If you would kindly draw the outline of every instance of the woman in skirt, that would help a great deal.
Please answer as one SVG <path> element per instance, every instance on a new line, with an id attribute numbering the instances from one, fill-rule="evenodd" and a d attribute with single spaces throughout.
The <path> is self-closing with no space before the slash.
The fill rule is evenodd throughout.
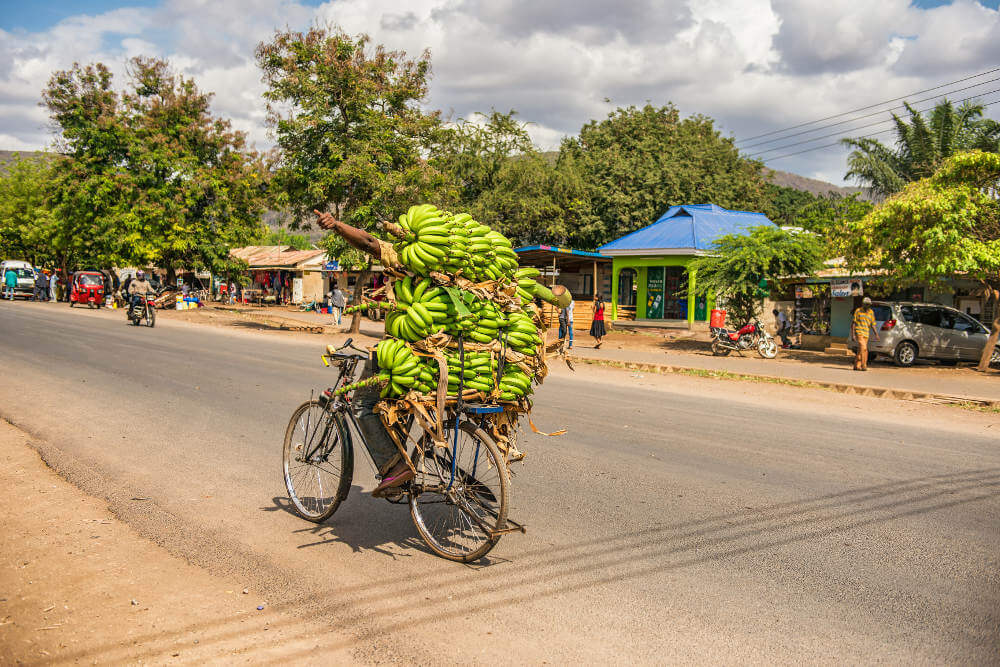
<path id="1" fill-rule="evenodd" d="M 603 341 L 603 337 L 606 335 L 606 331 L 604 319 L 605 307 L 604 303 L 599 297 L 595 297 L 593 304 L 593 318 L 590 330 L 590 335 L 596 339 L 596 343 L 593 349 L 599 349 Z"/>

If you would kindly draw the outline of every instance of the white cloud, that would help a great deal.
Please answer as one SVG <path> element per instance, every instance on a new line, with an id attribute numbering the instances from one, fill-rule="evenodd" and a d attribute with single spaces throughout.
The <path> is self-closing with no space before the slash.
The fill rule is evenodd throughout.
<path id="1" fill-rule="evenodd" d="M 703 113 L 716 118 L 723 133 L 746 137 L 855 108 L 986 70 L 1000 63 L 1000 14 L 971 0 L 961 0 L 930 10 L 917 9 L 906 0 L 859 3 L 852 0 L 626 0 L 615 4 L 569 0 L 413 0 L 402 5 L 396 0 L 339 0 L 310 8 L 291 0 L 222 1 L 166 0 L 157 8 L 121 9 L 94 16 L 72 16 L 40 34 L 0 33 L 0 147 L 37 148 L 46 144 L 45 113 L 36 103 L 51 72 L 79 62 L 104 61 L 120 76 L 127 58 L 140 53 L 164 56 L 205 90 L 215 92 L 213 110 L 228 117 L 262 149 L 268 145 L 260 76 L 252 51 L 277 28 L 307 29 L 312 23 L 337 23 L 350 33 L 368 32 L 375 42 L 416 55 L 429 48 L 434 66 L 428 105 L 454 117 L 467 117 L 477 111 L 517 109 L 537 144 L 552 149 L 592 118 L 602 118 L 617 105 L 674 102 L 684 114 Z M 839 182 L 844 170 L 844 153 L 839 147 L 777 161 L 770 166 Z"/>

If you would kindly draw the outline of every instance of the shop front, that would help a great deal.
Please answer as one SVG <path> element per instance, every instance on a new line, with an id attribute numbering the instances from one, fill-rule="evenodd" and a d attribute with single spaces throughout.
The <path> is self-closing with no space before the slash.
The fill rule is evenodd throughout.
<path id="1" fill-rule="evenodd" d="M 694 291 L 698 277 L 689 266 L 694 259 L 711 251 L 714 242 L 724 235 L 745 233 L 749 228 L 774 224 L 764 214 L 741 211 L 734 211 L 709 204 L 673 206 L 653 224 L 598 248 L 600 254 L 612 257 L 612 317 L 616 320 L 632 320 L 663 323 L 667 325 L 685 324 L 692 329 L 697 322 L 707 322 L 709 312 L 715 305 L 713 296 L 701 296 L 691 301 L 687 296 L 688 290 Z"/>

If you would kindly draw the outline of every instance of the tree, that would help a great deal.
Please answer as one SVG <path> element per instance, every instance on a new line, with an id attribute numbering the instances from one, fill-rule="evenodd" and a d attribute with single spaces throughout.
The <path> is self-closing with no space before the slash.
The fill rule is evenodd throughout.
<path id="1" fill-rule="evenodd" d="M 763 211 L 774 223 L 780 226 L 799 226 L 797 220 L 799 213 L 805 208 L 823 198 L 806 191 L 790 187 L 770 184 L 765 184 L 765 191 L 768 197 L 768 201 Z"/>
<path id="2" fill-rule="evenodd" d="M 748 233 L 723 236 L 716 241 L 710 254 L 695 259 L 688 266 L 688 274 L 696 276 L 694 294 L 688 294 L 689 299 L 695 296 L 713 294 L 725 302 L 727 310 L 736 322 L 745 323 L 757 317 L 766 291 L 764 286 L 786 276 L 808 274 L 820 267 L 823 259 L 823 246 L 817 236 L 808 232 L 791 233 L 772 226 L 762 226 L 751 229 Z"/>
<path id="3" fill-rule="evenodd" d="M 57 227 L 52 240 L 69 262 L 69 250 L 80 238 L 90 245 L 76 255 L 98 266 L 126 263 L 165 266 L 170 281 L 176 268 L 208 269 L 215 273 L 229 273 L 238 265 L 229 258 L 229 247 L 246 244 L 261 233 L 260 217 L 266 192 L 266 175 L 258 155 L 247 149 L 244 134 L 232 130 L 229 122 L 210 115 L 210 95 L 199 91 L 193 81 L 174 74 L 164 60 L 134 57 L 130 62 L 128 88 L 120 94 L 113 89 L 111 73 L 101 63 L 54 73 L 42 97 L 60 131 L 56 146 L 69 157 L 61 172 L 55 197 Z"/>
<path id="4" fill-rule="evenodd" d="M 369 36 L 351 37 L 336 27 L 299 32 L 277 32 L 272 41 L 259 44 L 255 53 L 267 87 L 268 119 L 280 149 L 274 183 L 279 205 L 287 206 L 303 224 L 316 208 L 364 230 L 373 231 L 380 220 L 392 220 L 414 203 L 447 191 L 447 178 L 427 163 L 423 156 L 438 137 L 440 122 L 439 113 L 425 113 L 420 106 L 426 97 L 430 63 L 427 51 L 416 59 L 407 58 L 405 53 L 370 45 Z M 355 290 L 355 303 L 360 298 L 368 272 L 364 270 Z M 361 317 L 354 315 L 350 331 L 358 331 Z M 367 269 L 371 262 L 365 257 L 361 266 Z M 337 248 L 333 240 L 322 245 Z"/>
<path id="5" fill-rule="evenodd" d="M 55 175 L 58 169 L 59 156 L 38 160 L 22 159 L 15 154 L 15 159 L 7 168 L 7 173 L 0 177 L 0 257 L 24 259 L 36 266 L 52 266 L 56 261 L 45 233 L 52 227 L 53 219 L 52 197 L 55 185 Z"/>
<path id="6" fill-rule="evenodd" d="M 264 235 L 260 242 L 263 245 L 288 246 L 294 250 L 308 250 L 314 247 L 308 236 L 303 234 L 295 234 L 282 227 L 270 230 Z"/>
<path id="7" fill-rule="evenodd" d="M 909 116 L 909 122 L 893 113 L 897 146 L 891 148 L 872 138 L 844 138 L 841 143 L 854 149 L 847 158 L 848 170 L 844 178 L 850 178 L 867 188 L 872 196 L 883 199 L 898 192 L 908 183 L 931 176 L 943 160 L 957 152 L 975 149 L 1000 153 L 1000 123 L 983 117 L 985 105 L 966 102 L 957 108 L 945 98 L 936 105 L 927 119 L 907 103 L 903 103 Z"/>
<path id="8" fill-rule="evenodd" d="M 762 210 L 768 199 L 761 163 L 741 157 L 732 140 L 722 137 L 709 117 L 697 115 L 682 119 L 674 106 L 655 106 L 619 108 L 603 121 L 592 121 L 583 127 L 578 137 L 565 139 L 560 150 L 559 166 L 578 170 L 587 188 L 588 210 L 582 223 L 572 234 L 570 242 L 581 248 L 592 248 L 652 223 L 672 205 L 687 203 L 713 203 L 728 208 Z"/>
<path id="9" fill-rule="evenodd" d="M 856 270 L 885 272 L 890 282 L 902 285 L 922 283 L 947 287 L 946 281 L 957 275 L 964 275 L 980 282 L 987 299 L 992 302 L 994 315 L 990 335 L 979 364 L 979 370 L 986 370 L 1000 333 L 1000 153 L 972 151 L 956 154 L 944 161 L 933 175 L 909 184 L 899 193 L 878 206 L 861 220 L 849 224 L 843 247 L 850 266 Z"/>
<path id="10" fill-rule="evenodd" d="M 479 118 L 472 120 L 460 120 L 452 127 L 444 128 L 438 135 L 431 162 L 434 167 L 453 178 L 457 187 L 458 204 L 465 209 L 472 207 L 484 194 L 495 192 L 500 185 L 501 174 L 515 156 L 536 156 L 536 151 L 524 125 L 515 119 L 516 112 L 512 110 L 505 114 L 493 110 L 488 114 L 478 114 Z"/>

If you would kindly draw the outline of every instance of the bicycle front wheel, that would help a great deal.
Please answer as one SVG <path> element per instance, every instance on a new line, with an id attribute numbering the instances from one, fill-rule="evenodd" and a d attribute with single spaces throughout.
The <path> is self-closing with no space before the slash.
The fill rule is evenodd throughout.
<path id="1" fill-rule="evenodd" d="M 453 427 L 444 431 L 447 448 L 435 447 L 426 436 L 421 444 L 425 449 L 417 466 L 418 472 L 410 487 L 410 503 L 411 515 L 421 537 L 435 553 L 447 559 L 468 563 L 485 556 L 498 542 L 507 523 L 509 475 L 506 466 L 493 441 L 484 431 L 467 422 L 459 427 L 456 449 Z"/>
<path id="2" fill-rule="evenodd" d="M 283 475 L 289 498 L 296 511 L 301 517 L 319 524 L 332 516 L 349 492 L 353 474 L 353 447 L 345 424 L 340 416 L 327 410 L 315 399 L 303 403 L 293 414 L 286 431 L 283 449 Z"/>

